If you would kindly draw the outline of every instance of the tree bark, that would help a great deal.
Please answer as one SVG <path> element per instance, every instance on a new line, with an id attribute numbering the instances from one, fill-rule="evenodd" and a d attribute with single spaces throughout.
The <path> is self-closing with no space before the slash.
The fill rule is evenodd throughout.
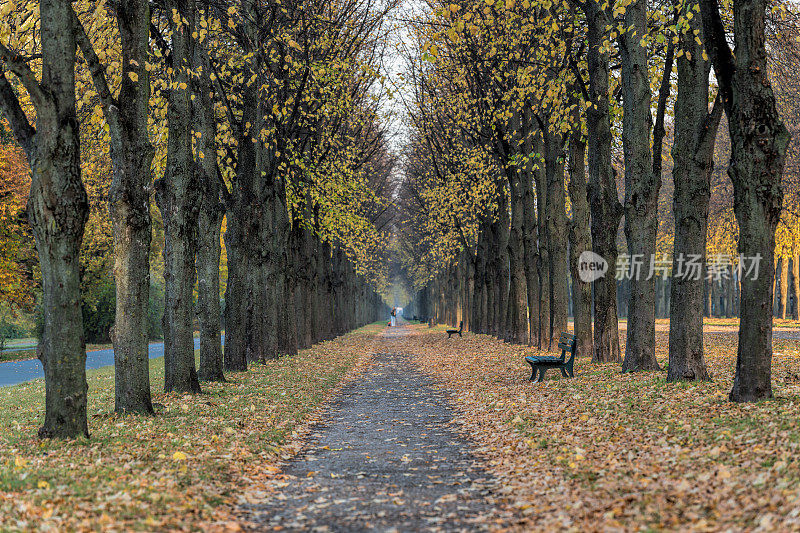
<path id="1" fill-rule="evenodd" d="M 508 250 L 509 262 L 511 279 L 509 305 L 511 313 L 509 332 L 509 340 L 514 343 L 527 344 L 529 340 L 528 319 L 527 283 L 525 275 L 524 236 L 524 196 L 525 192 L 521 185 L 522 173 L 515 165 L 512 169 L 509 182 L 512 202 L 511 207 L 512 211 Z"/>
<path id="2" fill-rule="evenodd" d="M 150 201 L 151 166 L 155 151 L 148 138 L 150 79 L 145 64 L 149 54 L 150 10 L 146 0 L 122 0 L 115 6 L 122 51 L 122 69 L 119 95 L 113 98 L 105 73 L 105 69 L 80 21 L 73 12 L 73 19 L 78 43 L 93 79 L 109 129 L 113 175 L 109 193 L 109 204 L 114 242 L 114 261 L 116 321 L 109 334 L 114 346 L 115 372 L 115 411 L 153 414 L 149 375 L 148 330 L 148 312 L 150 281 L 149 257 L 151 237 Z"/>
<path id="3" fill-rule="evenodd" d="M 548 132 L 546 144 L 546 166 L 547 188 L 546 200 L 547 204 L 546 214 L 548 252 L 550 267 L 550 326 L 548 338 L 557 343 L 559 334 L 567 331 L 568 315 L 568 289 L 567 228 L 567 222 L 565 202 L 563 136 Z"/>
<path id="4" fill-rule="evenodd" d="M 785 320 L 787 317 L 788 292 L 789 264 L 789 259 L 788 255 L 784 255 L 780 260 L 780 266 L 781 270 L 780 277 L 780 300 L 779 317 Z"/>
<path id="5" fill-rule="evenodd" d="M 540 299 L 539 254 L 537 239 L 538 228 L 533 174 L 534 158 L 530 155 L 523 168 L 520 185 L 523 191 L 523 233 L 525 274 L 527 287 L 529 346 L 539 346 L 540 314 Z M 526 108 L 523 112 L 521 129 L 523 134 L 523 149 L 526 154 L 533 154 L 533 144 L 530 134 L 533 118 L 530 110 Z"/>
<path id="6" fill-rule="evenodd" d="M 793 280 L 792 283 L 793 289 L 792 316 L 794 320 L 800 320 L 800 255 L 795 254 L 792 258 L 792 276 Z"/>
<path id="7" fill-rule="evenodd" d="M 768 76 L 765 30 L 766 0 L 733 0 L 735 58 L 729 47 L 716 0 L 701 0 L 700 4 L 708 46 L 728 119 L 731 142 L 731 158 L 729 171 L 734 187 L 734 210 L 740 231 L 738 249 L 741 256 L 748 258 L 752 267 L 759 260 L 759 275 L 743 275 L 741 282 L 741 315 L 736 370 L 730 401 L 738 402 L 753 401 L 772 397 L 771 376 L 772 346 L 772 306 L 774 265 L 775 233 L 782 205 L 781 181 L 787 147 L 791 137 L 780 118 Z"/>
<path id="8" fill-rule="evenodd" d="M 655 355 L 655 277 L 648 275 L 649 262 L 655 258 L 655 244 L 658 225 L 657 214 L 661 176 L 653 173 L 650 147 L 651 105 L 647 49 L 641 42 L 647 32 L 647 0 L 636 0 L 627 6 L 625 13 L 625 30 L 619 40 L 621 54 L 623 98 L 623 138 L 625 169 L 625 231 L 632 268 L 638 258 L 642 263 L 640 272 L 631 271 L 629 293 L 626 350 L 622 368 L 622 372 L 652 371 L 660 370 Z"/>
<path id="9" fill-rule="evenodd" d="M 39 3 L 42 71 L 40 83 L 28 65 L 4 47 L 0 48 L 0 106 L 29 162 L 32 180 L 27 210 L 35 237 L 42 277 L 44 327 L 37 354 L 43 365 L 45 380 L 45 421 L 39 432 L 40 438 L 68 438 L 88 436 L 87 409 L 86 355 L 81 310 L 79 256 L 81 242 L 89 211 L 88 198 L 81 179 L 80 158 L 80 141 L 76 110 L 74 70 L 77 48 L 71 3 L 64 0 L 43 0 Z M 11 85 L 5 76 L 5 68 L 15 73 L 28 93 L 36 111 L 36 129 L 30 124 Z"/>
<path id="10" fill-rule="evenodd" d="M 172 60 L 174 67 L 172 81 L 175 86 L 169 91 L 167 116 L 169 129 L 165 175 L 156 182 L 156 199 L 164 221 L 165 241 L 164 251 L 165 309 L 163 322 L 164 336 L 165 392 L 201 392 L 195 366 L 193 330 L 193 290 L 195 279 L 195 256 L 197 244 L 197 221 L 199 206 L 197 171 L 193 160 L 191 133 L 190 79 L 188 68 L 193 62 L 191 38 L 195 16 L 194 0 L 170 0 L 168 5 L 182 16 L 179 24 L 172 22 Z"/>
<path id="11" fill-rule="evenodd" d="M 614 274 L 617 257 L 616 238 L 622 211 L 617 191 L 615 174 L 611 158 L 612 138 L 609 93 L 609 53 L 605 51 L 606 29 L 612 22 L 610 14 L 611 7 L 604 9 L 596 0 L 589 0 L 582 5 L 586 15 L 588 27 L 587 37 L 588 43 L 587 56 L 591 105 L 587 110 L 589 180 L 587 189 L 591 213 L 591 228 L 593 251 L 608 262 L 609 270 L 606 275 L 593 282 L 595 318 L 594 329 L 595 351 L 593 361 L 598 362 L 618 362 L 620 358 L 617 306 L 616 280 Z"/>
<path id="12" fill-rule="evenodd" d="M 200 333 L 198 377 L 201 382 L 225 381 L 223 369 L 224 364 L 221 341 L 221 318 L 219 269 L 221 254 L 221 225 L 226 211 L 221 198 L 223 192 L 217 168 L 216 120 L 211 94 L 213 90 L 210 74 L 210 65 L 200 46 L 196 44 L 195 63 L 203 66 L 200 75 L 196 80 L 196 94 L 194 110 L 197 131 L 202 135 L 197 141 L 197 157 L 202 172 L 200 208 L 198 219 L 198 247 L 196 261 L 198 280 L 198 307 L 197 311 Z"/>
<path id="13" fill-rule="evenodd" d="M 576 351 L 577 357 L 591 357 L 594 351 L 592 333 L 591 284 L 580 279 L 578 266 L 580 254 L 591 249 L 591 237 L 589 227 L 590 216 L 586 188 L 585 161 L 585 151 L 586 147 L 581 127 L 582 119 L 579 105 L 574 105 L 572 117 L 573 127 L 569 144 L 570 151 L 569 164 L 569 191 L 572 210 L 572 219 L 569 224 L 569 258 L 572 288 L 574 332 L 577 344 Z"/>
<path id="14" fill-rule="evenodd" d="M 670 304 L 669 358 L 667 381 L 692 380 L 710 380 L 704 354 L 703 321 L 705 302 L 706 244 L 715 138 L 722 113 L 722 105 L 717 101 L 712 112 L 708 112 L 709 86 L 709 63 L 702 58 L 703 47 L 695 42 L 693 30 L 702 30 L 700 21 L 695 17 L 689 21 L 691 31 L 679 35 L 679 47 L 685 52 L 677 60 L 678 82 L 675 106 L 675 136 L 672 151 L 674 166 L 673 170 L 674 192 L 673 205 L 675 224 Z M 699 275 L 687 276 L 687 258 L 701 257 Z M 697 4 L 690 3 L 682 8 L 688 12 Z"/>
<path id="15" fill-rule="evenodd" d="M 533 172 L 536 194 L 537 220 L 538 252 L 537 264 L 538 268 L 539 290 L 538 347 L 545 350 L 550 347 L 551 317 L 551 302 L 550 261 L 547 226 L 547 178 L 545 160 L 546 147 L 544 140 L 545 132 L 540 129 L 540 134 L 535 136 L 533 143 L 535 162 Z"/>

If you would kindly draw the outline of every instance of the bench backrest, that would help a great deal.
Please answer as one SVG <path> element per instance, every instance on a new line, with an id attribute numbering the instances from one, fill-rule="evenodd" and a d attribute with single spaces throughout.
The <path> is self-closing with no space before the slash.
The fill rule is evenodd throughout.
<path id="1" fill-rule="evenodd" d="M 459 328 L 459 332 L 463 332 L 463 321 L 460 321 Z"/>
<path id="2" fill-rule="evenodd" d="M 574 359 L 576 351 L 576 338 L 574 335 L 564 332 L 560 336 L 558 347 L 562 349 L 562 353 L 560 359 L 569 365 Z M 571 353 L 569 360 L 565 360 L 567 352 Z"/>

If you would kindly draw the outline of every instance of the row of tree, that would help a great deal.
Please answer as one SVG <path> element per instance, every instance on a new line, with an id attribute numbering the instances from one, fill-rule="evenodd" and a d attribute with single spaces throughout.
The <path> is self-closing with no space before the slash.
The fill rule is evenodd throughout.
<path id="1" fill-rule="evenodd" d="M 776 78 L 781 108 L 795 114 L 796 74 L 785 69 L 787 58 L 797 58 L 797 11 L 792 4 L 742 0 L 723 5 L 714 0 L 649 3 L 645 0 L 506 1 L 502 2 L 434 2 L 417 19 L 414 42 L 407 54 L 414 91 L 409 103 L 413 139 L 407 151 L 406 180 L 401 191 L 406 276 L 418 291 L 410 310 L 453 324 L 460 320 L 473 331 L 547 349 L 560 331 L 566 330 L 571 297 L 579 353 L 599 362 L 621 362 L 623 371 L 658 370 L 655 353 L 656 277 L 646 275 L 650 260 L 668 251 L 671 258 L 669 380 L 709 379 L 703 353 L 704 276 L 680 276 L 682 257 L 701 257 L 701 273 L 706 269 L 708 234 L 715 146 L 721 122 L 727 125 L 737 250 L 748 262 L 760 257 L 759 275 L 738 278 L 741 322 L 733 402 L 771 397 L 772 309 L 777 227 L 783 215 L 786 237 L 777 247 L 781 255 L 797 254 L 798 221 L 783 203 L 783 172 L 791 135 L 781 119 L 772 82 Z M 614 273 L 619 251 L 618 234 L 624 216 L 624 252 L 645 259 L 645 273 L 625 280 L 627 331 L 624 358 L 619 349 L 617 284 Z M 659 203 L 665 176 L 669 178 L 673 228 L 668 239 L 659 238 Z M 579 269 L 588 265 L 587 250 L 607 261 L 610 271 L 589 283 Z M 774 46 L 784 65 L 769 58 Z M 667 139 L 672 141 L 671 154 L 663 152 Z"/>
<path id="2" fill-rule="evenodd" d="M 111 333 L 115 354 L 115 410 L 152 414 L 147 333 L 153 227 L 151 213 L 153 188 L 163 229 L 165 391 L 200 392 L 200 380 L 223 380 L 223 370 L 245 371 L 249 363 L 289 354 L 378 318 L 386 309 L 376 290 L 383 284 L 381 219 L 390 200 L 376 191 L 386 190 L 394 161 L 387 148 L 378 109 L 386 93 L 378 70 L 386 15 L 392 4 L 351 0 L 281 2 L 192 0 L 120 0 L 113 2 L 32 1 L 0 4 L 0 109 L 27 157 L 31 177 L 27 216 L 35 237 L 40 271 L 44 325 L 38 351 L 45 370 L 46 410 L 41 437 L 70 437 L 88 434 L 84 334 L 81 310 L 80 250 L 90 210 L 82 172 L 83 144 L 111 162 L 107 196 L 113 239 L 116 318 Z M 225 296 L 225 350 L 221 347 L 220 264 L 222 218 L 228 272 Z M 196 369 L 193 338 L 195 315 L 200 328 L 200 364 Z M 82 135 L 85 125 L 94 126 L 94 135 Z"/>

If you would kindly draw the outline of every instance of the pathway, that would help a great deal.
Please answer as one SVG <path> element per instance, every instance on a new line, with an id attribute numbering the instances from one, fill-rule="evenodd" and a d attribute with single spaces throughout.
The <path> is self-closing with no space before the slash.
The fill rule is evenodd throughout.
<path id="1" fill-rule="evenodd" d="M 253 517 L 265 530 L 304 531 L 472 531 L 486 529 L 488 522 L 500 518 L 489 491 L 492 480 L 471 455 L 468 442 L 451 427 L 453 415 L 446 393 L 435 388 L 431 380 L 418 371 L 407 356 L 389 353 L 375 354 L 374 364 L 364 375 L 345 387 L 323 416 L 324 422 L 315 427 L 303 452 L 285 466 L 284 472 L 291 479 L 268 505 L 250 507 Z M 403 328 L 396 328 L 393 335 L 402 334 Z"/>

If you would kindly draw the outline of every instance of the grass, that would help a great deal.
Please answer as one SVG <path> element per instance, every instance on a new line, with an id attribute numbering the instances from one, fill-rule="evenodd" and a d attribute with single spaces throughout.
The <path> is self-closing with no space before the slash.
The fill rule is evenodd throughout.
<path id="1" fill-rule="evenodd" d="M 112 366 L 88 372 L 90 428 L 91 438 L 72 441 L 39 441 L 34 437 L 43 417 L 44 383 L 40 380 L 0 390 L 0 530 L 7 531 L 52 528 L 56 530 L 195 530 L 222 529 L 229 524 L 235 504 L 265 497 L 259 483 L 278 472 L 274 462 L 293 453 L 292 441 L 303 424 L 354 367 L 371 353 L 371 343 L 384 324 L 370 325 L 335 340 L 320 344 L 293 357 L 253 366 L 247 373 L 230 373 L 226 384 L 203 384 L 204 394 L 194 395 L 154 393 L 157 416 L 121 416 L 113 413 L 114 380 Z M 153 359 L 150 367 L 153 392 L 163 388 L 163 359 Z"/>

